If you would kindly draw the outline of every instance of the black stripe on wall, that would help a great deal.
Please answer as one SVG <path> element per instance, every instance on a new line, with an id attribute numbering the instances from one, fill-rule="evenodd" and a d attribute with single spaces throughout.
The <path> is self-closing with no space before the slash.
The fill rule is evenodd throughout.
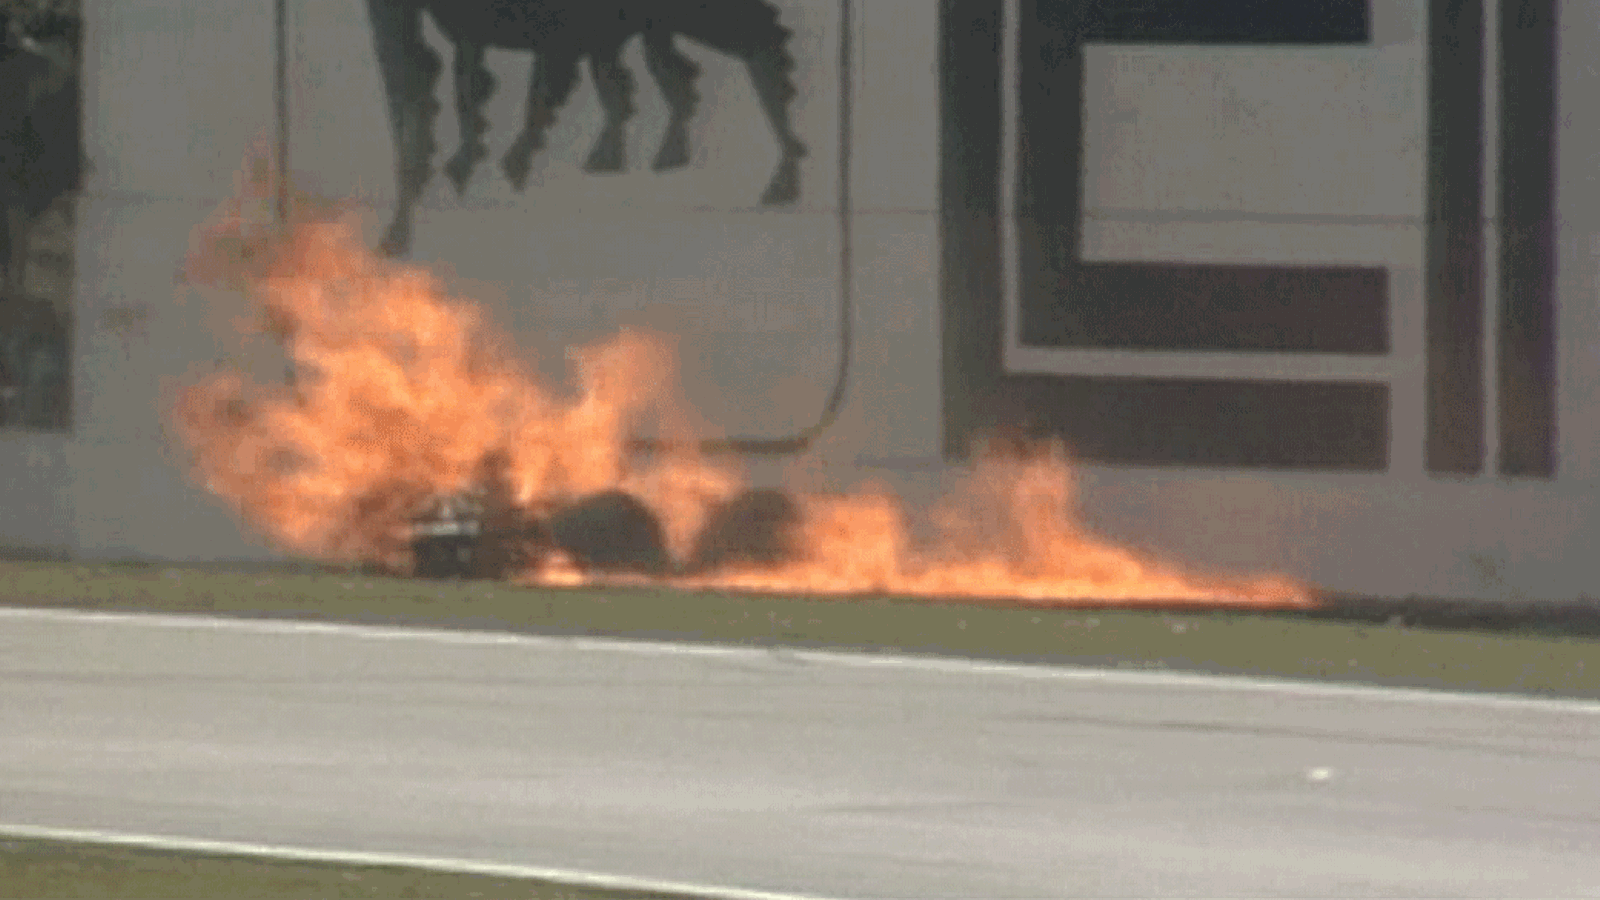
<path id="1" fill-rule="evenodd" d="M 1044 301 L 1024 304 L 1021 343 L 1038 347 L 1166 350 L 1291 351 L 1361 354 L 1388 353 L 1388 269 L 1339 266 L 1224 265 L 1177 263 L 1141 263 L 1136 265 L 1097 262 L 1072 264 L 1066 273 L 1031 272 L 1043 282 L 1032 285 L 1031 295 Z"/>
<path id="2" fill-rule="evenodd" d="M 940 199 L 943 447 L 946 457 L 964 458 L 971 437 L 993 425 L 993 418 L 983 415 L 984 403 L 1002 389 L 1002 335 L 999 227 L 999 192 L 1001 113 L 1001 0 L 941 0 L 939 73 L 941 97 Z"/>
<path id="3" fill-rule="evenodd" d="M 1361 43 L 1370 39 L 1370 3 L 1366 0 L 1119 0 L 1111 3 L 1088 4 L 1083 31 L 1085 41 L 1106 42 L 1210 44 L 1304 44 Z"/>
<path id="4" fill-rule="evenodd" d="M 1380 471 L 1388 465 L 1390 392 L 1384 384 L 1108 377 L 1012 375 L 1003 379 L 1003 393 L 994 400 L 995 427 L 1035 437 L 1064 436 L 1076 458 L 1136 465 L 1300 469 L 1360 472 Z"/>
<path id="5" fill-rule="evenodd" d="M 1512 476 L 1552 477 L 1556 471 L 1555 221 L 1554 194 L 1556 103 L 1556 0 L 1501 0 L 1499 63 L 1499 209 L 1501 220 L 1498 325 L 1498 385 L 1499 473 Z"/>
<path id="6" fill-rule="evenodd" d="M 1429 472 L 1474 475 L 1483 469 L 1485 446 L 1483 367 L 1484 258 L 1483 201 L 1484 10 L 1482 0 L 1429 0 L 1427 215 L 1425 254 L 1426 461 Z"/>

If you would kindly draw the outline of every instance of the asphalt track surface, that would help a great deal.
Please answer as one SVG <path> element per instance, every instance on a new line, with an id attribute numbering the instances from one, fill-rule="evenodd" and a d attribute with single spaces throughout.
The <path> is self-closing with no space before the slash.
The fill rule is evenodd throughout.
<path id="1" fill-rule="evenodd" d="M 1600 704 L 833 653 L 644 644 L 473 633 L 12 610 L 0 614 L 0 826 L 36 826 L 451 860 L 674 883 L 821 896 L 925 898 L 1223 896 L 1323 897 L 1600 896 Z"/>

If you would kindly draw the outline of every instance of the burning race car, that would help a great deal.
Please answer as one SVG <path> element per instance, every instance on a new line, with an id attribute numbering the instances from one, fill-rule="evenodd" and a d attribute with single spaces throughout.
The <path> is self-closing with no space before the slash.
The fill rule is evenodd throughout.
<path id="1" fill-rule="evenodd" d="M 793 557 L 795 546 L 792 534 L 800 519 L 798 506 L 788 495 L 776 490 L 747 490 L 714 510 L 687 560 L 672 560 L 659 517 L 641 501 L 620 489 L 598 492 L 540 515 L 508 503 L 503 483 L 492 477 L 470 492 L 431 497 L 410 520 L 408 530 L 416 577 L 499 579 L 539 568 L 558 553 L 583 572 L 653 576 L 700 573 L 728 565 L 775 565 Z"/>

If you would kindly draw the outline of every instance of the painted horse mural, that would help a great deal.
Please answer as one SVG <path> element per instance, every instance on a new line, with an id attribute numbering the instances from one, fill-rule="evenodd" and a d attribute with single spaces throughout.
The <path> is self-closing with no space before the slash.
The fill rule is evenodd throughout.
<path id="1" fill-rule="evenodd" d="M 759 201 L 765 206 L 791 205 L 799 197 L 799 163 L 808 150 L 792 129 L 789 107 L 797 92 L 791 77 L 796 64 L 787 47 L 791 32 L 780 23 L 777 9 L 764 0 L 392 0 L 367 0 L 387 100 L 397 159 L 398 207 L 380 248 L 390 255 L 405 255 L 410 250 L 414 209 L 432 175 L 434 121 L 440 108 L 433 95 L 443 66 L 424 38 L 421 17 L 425 10 L 453 46 L 454 97 L 460 124 L 460 145 L 443 167 L 458 193 L 464 190 L 476 166 L 489 154 L 483 137 L 490 126 L 482 111 L 496 85 L 483 60 L 487 48 L 524 50 L 535 54 L 522 127 L 500 164 L 515 190 L 524 190 L 535 154 L 546 146 L 546 133 L 574 90 L 580 62 L 586 59 L 607 119 L 583 166 L 591 173 L 617 172 L 625 168 L 625 123 L 635 113 L 633 76 L 620 60 L 623 47 L 634 36 L 641 37 L 647 69 L 669 106 L 669 123 L 651 167 L 658 172 L 681 168 L 690 162 L 688 125 L 701 99 L 695 85 L 701 68 L 675 47 L 676 36 L 687 37 L 743 62 L 780 149 L 780 160 Z"/>

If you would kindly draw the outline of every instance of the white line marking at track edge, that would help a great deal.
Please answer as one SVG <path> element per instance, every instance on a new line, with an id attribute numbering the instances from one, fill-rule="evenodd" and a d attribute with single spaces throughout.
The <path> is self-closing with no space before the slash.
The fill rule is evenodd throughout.
<path id="1" fill-rule="evenodd" d="M 257 857 L 341 865 L 399 867 L 469 875 L 537 880 L 575 886 L 624 891 L 673 894 L 709 900 L 824 900 L 817 896 L 705 885 L 537 866 L 381 852 L 347 851 L 133 833 L 108 830 L 47 827 L 0 822 L 0 837 L 145 848 L 162 851 Z"/>
<path id="2" fill-rule="evenodd" d="M 509 631 L 392 626 L 282 618 L 91 611 L 33 607 L 0 607 L 0 618 L 77 624 L 94 623 L 135 627 L 227 631 L 280 636 L 339 636 L 370 640 L 397 640 L 465 646 L 506 646 L 575 651 L 756 660 L 785 659 L 839 667 L 905 669 L 954 675 L 981 675 L 1041 680 L 1090 681 L 1124 686 L 1269 693 L 1305 697 L 1337 697 L 1374 701 L 1429 703 L 1538 710 L 1568 714 L 1600 714 L 1600 700 L 1530 696 L 1236 675 L 1104 668 L 1054 663 L 1009 662 L 888 650 L 819 650 L 780 645 L 754 646 L 623 638 L 546 635 Z"/>

